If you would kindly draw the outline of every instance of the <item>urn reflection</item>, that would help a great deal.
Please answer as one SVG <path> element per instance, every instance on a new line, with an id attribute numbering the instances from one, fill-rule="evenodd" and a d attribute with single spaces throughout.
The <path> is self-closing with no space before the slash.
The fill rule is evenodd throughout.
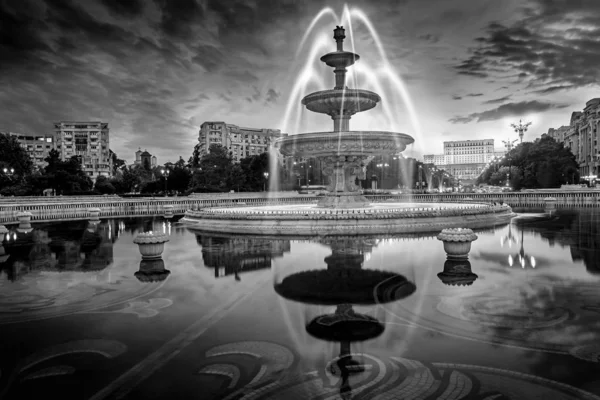
<path id="1" fill-rule="evenodd" d="M 158 282 L 163 281 L 167 278 L 171 271 L 165 269 L 165 264 L 163 258 L 156 258 L 154 259 L 142 259 L 140 263 L 139 270 L 134 273 L 134 275 L 139 281 L 144 282 Z"/>
<path id="2" fill-rule="evenodd" d="M 437 274 L 438 278 L 446 285 L 453 286 L 467 286 L 471 285 L 479 276 L 471 271 L 471 264 L 468 260 L 452 259 L 449 258 L 444 262 L 444 271 Z"/>

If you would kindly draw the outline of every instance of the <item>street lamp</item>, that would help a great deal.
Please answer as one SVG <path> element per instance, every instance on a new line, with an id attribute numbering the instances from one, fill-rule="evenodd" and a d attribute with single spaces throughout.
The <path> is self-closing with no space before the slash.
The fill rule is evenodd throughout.
<path id="1" fill-rule="evenodd" d="M 14 168 L 9 168 L 11 169 L 5 168 L 3 168 L 3 171 L 5 175 L 13 175 L 14 173 Z"/>
<path id="2" fill-rule="evenodd" d="M 265 181 L 263 183 L 263 191 L 266 191 L 266 183 L 268 180 L 269 174 L 268 172 L 264 172 L 263 174 L 265 178 Z"/>
<path id="3" fill-rule="evenodd" d="M 423 189 L 422 188 L 423 180 L 422 182 L 422 178 L 423 170 L 422 172 L 423 166 L 421 165 L 419 165 L 418 170 L 418 182 L 419 190 Z"/>
<path id="4" fill-rule="evenodd" d="M 167 169 L 161 169 L 161 174 L 162 174 L 164 178 L 165 194 L 165 198 L 167 195 L 167 180 L 170 173 L 171 172 Z"/>
<path id="5" fill-rule="evenodd" d="M 381 169 L 381 174 L 380 172 L 381 180 L 381 184 L 379 188 L 382 189 L 383 183 L 384 169 L 385 167 L 389 167 L 389 164 L 387 163 L 378 163 L 376 166 Z"/>
<path id="6" fill-rule="evenodd" d="M 533 123 L 529 122 L 526 123 L 524 125 L 521 120 L 519 120 L 519 124 L 511 124 L 511 128 L 512 126 L 517 134 L 518 132 L 520 139 L 521 144 L 522 142 L 525 131 L 526 133 L 528 126 L 529 126 Z"/>

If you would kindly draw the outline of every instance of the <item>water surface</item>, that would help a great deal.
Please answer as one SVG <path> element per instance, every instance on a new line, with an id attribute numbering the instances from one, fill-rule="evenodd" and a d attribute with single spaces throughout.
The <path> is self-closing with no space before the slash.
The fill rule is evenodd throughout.
<path id="1" fill-rule="evenodd" d="M 434 235 L 398 236 L 352 236 L 324 238 L 240 236 L 192 232 L 172 219 L 160 217 L 83 221 L 33 225 L 33 230 L 11 226 L 0 260 L 0 398 L 19 399 L 58 394 L 64 399 L 259 398 L 380 398 L 527 399 L 536 398 L 569 399 L 600 398 L 598 355 L 600 351 L 600 213 L 596 210 L 561 210 L 551 213 L 523 209 L 513 223 L 478 232 L 468 262 L 448 262 L 441 243 Z M 160 262 L 143 262 L 133 239 L 138 231 L 161 230 L 171 235 Z"/>

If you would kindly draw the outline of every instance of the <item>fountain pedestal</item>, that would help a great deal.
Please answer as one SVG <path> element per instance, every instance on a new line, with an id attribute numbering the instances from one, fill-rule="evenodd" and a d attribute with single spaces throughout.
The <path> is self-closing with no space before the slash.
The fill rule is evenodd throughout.
<path id="1" fill-rule="evenodd" d="M 321 162 L 323 175 L 327 177 L 329 181 L 327 187 L 328 193 L 317 202 L 318 207 L 327 208 L 348 208 L 367 207 L 370 203 L 368 199 L 361 194 L 360 188 L 356 183 L 356 179 L 365 179 L 365 167 L 368 162 L 369 157 L 363 156 L 330 156 L 326 157 L 317 157 Z"/>

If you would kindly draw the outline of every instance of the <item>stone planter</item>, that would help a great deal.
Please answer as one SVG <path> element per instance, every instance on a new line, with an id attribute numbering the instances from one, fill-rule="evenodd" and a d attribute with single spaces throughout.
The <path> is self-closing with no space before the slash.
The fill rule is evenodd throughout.
<path id="1" fill-rule="evenodd" d="M 163 205 L 164 218 L 171 218 L 174 216 L 173 211 L 173 205 Z"/>
<path id="2" fill-rule="evenodd" d="M 19 228 L 22 229 L 27 229 L 31 228 L 31 223 L 32 213 L 28 212 L 20 212 L 16 215 L 19 221 Z"/>
<path id="3" fill-rule="evenodd" d="M 447 254 L 448 259 L 467 259 L 471 248 L 471 242 L 477 239 L 477 235 L 470 229 L 466 228 L 448 228 L 450 229 L 445 229 L 437 236 L 438 240 L 443 241 L 444 249 Z"/>
<path id="4" fill-rule="evenodd" d="M 95 221 L 99 220 L 100 210 L 101 212 L 100 208 L 88 208 L 88 212 L 89 218 L 90 220 Z"/>
<path id="5" fill-rule="evenodd" d="M 551 210 L 556 209 L 557 199 L 553 197 L 545 197 L 544 200 L 545 209 L 547 210 Z"/>
<path id="6" fill-rule="evenodd" d="M 467 286 L 472 285 L 474 281 L 479 277 L 471 271 L 471 265 L 469 261 L 465 259 L 460 260 L 456 259 L 448 259 L 444 264 L 444 271 L 437 274 L 438 278 L 446 285 L 453 286 Z"/>
<path id="7" fill-rule="evenodd" d="M 134 243 L 138 244 L 142 259 L 156 259 L 161 258 L 162 253 L 164 249 L 164 243 L 170 241 L 167 235 L 163 233 L 150 231 L 150 232 L 141 233 L 136 236 L 133 241 Z"/>

